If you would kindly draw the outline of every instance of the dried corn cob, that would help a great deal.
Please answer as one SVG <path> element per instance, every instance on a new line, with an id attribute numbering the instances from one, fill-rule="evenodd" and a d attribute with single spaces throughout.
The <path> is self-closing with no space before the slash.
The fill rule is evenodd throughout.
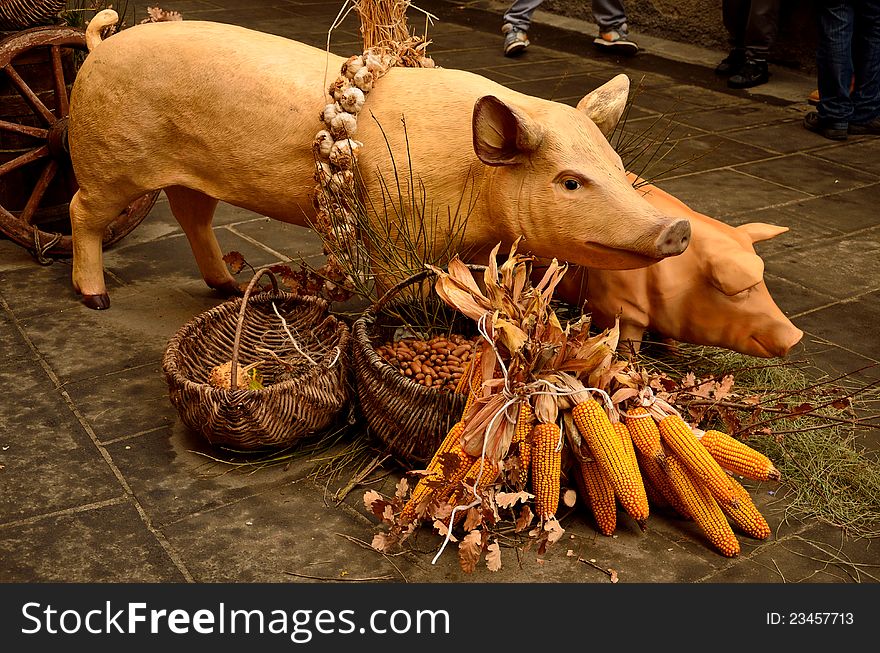
<path id="1" fill-rule="evenodd" d="M 603 472 L 597 461 L 590 456 L 577 460 L 577 469 L 575 475 L 584 502 L 589 505 L 598 529 L 603 535 L 611 536 L 616 528 L 616 516 L 617 504 L 613 486 L 610 480 Z"/>
<path id="2" fill-rule="evenodd" d="M 672 486 L 663 468 L 665 464 L 665 453 L 664 453 L 662 466 L 654 457 L 644 455 L 641 451 L 637 450 L 636 454 L 643 476 L 643 480 L 650 483 L 653 487 L 662 497 L 665 502 L 671 507 L 682 517 L 686 519 L 691 519 L 687 509 Z"/>
<path id="3" fill-rule="evenodd" d="M 421 478 L 415 487 L 409 499 L 401 512 L 400 519 L 401 524 L 406 525 L 418 517 L 418 513 L 420 508 L 436 490 L 437 484 L 445 480 L 448 486 L 454 487 L 464 476 L 474 461 L 474 457 L 464 452 L 461 447 L 461 436 L 464 429 L 464 422 L 457 422 L 451 429 L 435 453 L 426 469 L 427 474 Z M 449 456 L 457 456 L 459 463 L 447 471 Z"/>
<path id="4" fill-rule="evenodd" d="M 594 400 L 590 399 L 575 406 L 572 410 L 572 416 L 584 440 L 605 474 L 611 481 L 617 497 L 625 511 L 641 525 L 648 517 L 647 502 L 643 505 L 644 489 L 640 475 L 634 474 L 628 462 L 624 446 L 602 407 Z"/>
<path id="5" fill-rule="evenodd" d="M 706 535 L 715 548 L 728 557 L 733 557 L 739 554 L 740 550 L 739 543 L 718 503 L 704 485 L 693 478 L 688 472 L 684 464 L 675 455 L 667 455 L 666 472 L 671 484 L 676 490 L 679 497 L 696 523 Z"/>
<path id="6" fill-rule="evenodd" d="M 737 528 L 747 535 L 757 539 L 767 539 L 771 533 L 771 529 L 763 516 L 754 504 L 747 490 L 734 479 L 733 483 L 739 500 L 739 507 L 734 509 L 723 504 L 719 505 L 723 512 Z"/>
<path id="7" fill-rule="evenodd" d="M 659 461 L 665 457 L 661 442 L 661 436 L 656 422 L 652 415 L 643 407 L 636 407 L 626 412 L 626 424 L 636 448 L 645 456 L 655 458 Z"/>
<path id="8" fill-rule="evenodd" d="M 642 476 L 636 456 L 631 435 L 626 425 L 620 422 L 616 422 L 612 424 L 615 431 L 621 440 L 632 477 L 638 479 L 636 486 L 636 496 L 637 514 L 641 515 L 645 515 L 649 514 L 649 505 L 647 494 Z M 638 522 L 641 528 L 645 527 L 644 523 Z"/>
<path id="9" fill-rule="evenodd" d="M 465 475 L 461 485 L 453 489 L 448 502 L 454 506 L 470 502 L 475 499 L 474 492 L 475 483 L 478 497 L 497 480 L 501 470 L 500 464 L 482 457 L 475 460 Z"/>
<path id="10" fill-rule="evenodd" d="M 659 428 L 663 442 L 669 449 L 708 490 L 721 502 L 727 503 L 736 508 L 736 495 L 731 482 L 731 478 L 701 444 L 690 428 L 681 417 L 675 414 L 669 414 L 659 424 Z"/>
<path id="11" fill-rule="evenodd" d="M 702 444 L 722 467 L 732 472 L 754 480 L 779 480 L 782 476 L 767 456 L 753 449 L 749 446 L 725 433 L 715 430 L 709 430 L 699 439 Z"/>
<path id="12" fill-rule="evenodd" d="M 521 404 L 513 439 L 511 444 L 518 446 L 520 469 L 520 473 L 517 481 L 520 486 L 524 486 L 527 481 L 531 458 L 531 442 L 529 438 L 532 428 L 534 420 L 534 414 L 529 404 L 525 401 Z"/>
<path id="13" fill-rule="evenodd" d="M 557 452 L 557 447 L 560 441 L 560 430 L 556 424 L 540 423 L 533 427 L 530 437 L 531 443 L 531 469 L 532 491 L 535 496 L 536 515 L 543 520 L 554 516 L 558 506 L 561 483 L 561 450 Z"/>
<path id="14" fill-rule="evenodd" d="M 475 402 L 479 397 L 479 390 L 482 385 L 481 357 L 481 353 L 476 353 L 470 360 L 467 368 L 463 374 L 456 389 L 457 392 L 467 392 L 468 396 L 462 414 L 462 420 L 466 419 Z"/>

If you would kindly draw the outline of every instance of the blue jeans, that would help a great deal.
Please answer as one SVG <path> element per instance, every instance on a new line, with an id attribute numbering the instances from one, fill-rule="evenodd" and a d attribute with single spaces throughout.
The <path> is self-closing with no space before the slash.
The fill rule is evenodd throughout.
<path id="1" fill-rule="evenodd" d="M 595 21 L 598 25 L 601 32 L 607 32 L 613 29 L 618 29 L 627 22 L 622 0 L 592 0 L 592 13 Z M 528 31 L 532 15 L 543 0 L 515 0 L 503 17 L 504 23 L 508 23 L 521 30 Z"/>
<path id="2" fill-rule="evenodd" d="M 829 127 L 845 129 L 849 123 L 864 124 L 880 117 L 880 0 L 820 0 L 817 4 L 819 35 L 817 54 L 818 84 L 820 99 L 817 109 L 821 121 Z M 853 80 L 855 85 L 851 93 L 850 86 Z"/>

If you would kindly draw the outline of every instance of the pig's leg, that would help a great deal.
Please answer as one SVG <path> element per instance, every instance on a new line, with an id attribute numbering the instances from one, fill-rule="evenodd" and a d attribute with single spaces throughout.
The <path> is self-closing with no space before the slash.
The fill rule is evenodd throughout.
<path id="1" fill-rule="evenodd" d="M 199 191 L 181 186 L 171 186 L 164 189 L 169 201 L 172 212 L 179 223 L 188 239 L 201 274 L 207 285 L 226 295 L 242 294 L 239 287 L 223 260 L 223 254 L 211 225 L 214 213 L 218 200 Z"/>
<path id="2" fill-rule="evenodd" d="M 69 206 L 73 246 L 73 260 L 72 281 L 75 290 L 82 295 L 83 303 L 90 308 L 100 310 L 109 308 L 110 303 L 105 284 L 103 270 L 103 238 L 106 226 L 120 215 L 127 205 L 127 201 L 120 199 L 114 203 L 113 198 L 102 195 L 87 196 L 80 190 L 74 194 Z"/>

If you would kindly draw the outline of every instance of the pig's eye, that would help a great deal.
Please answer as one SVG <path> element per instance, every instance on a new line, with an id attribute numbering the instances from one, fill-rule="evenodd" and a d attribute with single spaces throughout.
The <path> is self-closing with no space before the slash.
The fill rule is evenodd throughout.
<path id="1" fill-rule="evenodd" d="M 565 178 L 562 183 L 566 190 L 573 191 L 577 190 L 581 187 L 581 183 L 577 179 L 571 178 Z"/>

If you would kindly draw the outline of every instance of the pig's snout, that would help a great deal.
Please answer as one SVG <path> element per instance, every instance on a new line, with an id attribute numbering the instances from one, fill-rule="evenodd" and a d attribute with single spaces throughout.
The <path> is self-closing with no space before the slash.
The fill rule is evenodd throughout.
<path id="1" fill-rule="evenodd" d="M 685 251 L 690 241 L 691 233 L 691 228 L 689 220 L 685 219 L 680 219 L 675 221 L 663 230 L 657 238 L 655 242 L 655 246 L 657 253 L 661 256 L 672 256 L 680 254 Z"/>

